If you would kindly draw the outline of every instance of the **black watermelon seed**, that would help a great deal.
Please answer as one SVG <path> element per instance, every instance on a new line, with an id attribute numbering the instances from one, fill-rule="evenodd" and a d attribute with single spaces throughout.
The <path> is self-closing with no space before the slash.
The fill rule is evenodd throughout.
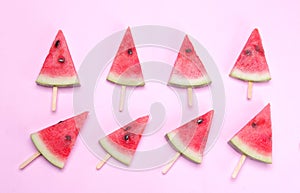
<path id="1" fill-rule="evenodd" d="M 126 126 L 128 127 L 124 128 L 125 132 L 126 131 L 132 128 L 130 126 Z"/>
<path id="2" fill-rule="evenodd" d="M 251 50 L 245 50 L 245 54 L 248 56 L 252 55 L 252 54 Z"/>
<path id="3" fill-rule="evenodd" d="M 126 141 L 129 140 L 129 135 L 127 133 L 124 137 L 125 142 Z"/>
<path id="4" fill-rule="evenodd" d="M 62 57 L 58 59 L 58 62 L 63 63 L 65 62 L 65 58 Z"/>
<path id="5" fill-rule="evenodd" d="M 66 141 L 71 141 L 71 136 L 70 135 L 66 135 L 65 138 Z"/>
<path id="6" fill-rule="evenodd" d="M 64 121 L 59 121 L 58 124 L 62 123 Z"/>
<path id="7" fill-rule="evenodd" d="M 254 122 L 250 125 L 254 128 L 256 128 L 257 124 Z"/>
<path id="8" fill-rule="evenodd" d="M 193 51 L 189 48 L 184 51 L 187 53 L 191 53 Z"/>
<path id="9" fill-rule="evenodd" d="M 198 119 L 197 122 L 199 124 L 200 124 L 204 121 L 202 119 Z"/>
<path id="10" fill-rule="evenodd" d="M 60 44 L 60 40 L 57 40 L 55 43 L 55 47 L 57 48 Z"/>
<path id="11" fill-rule="evenodd" d="M 132 49 L 128 49 L 128 51 L 127 51 L 129 55 L 132 55 L 133 54 L 133 50 Z"/>
<path id="12" fill-rule="evenodd" d="M 258 52 L 262 51 L 261 50 L 259 46 L 257 45 L 255 45 L 255 50 Z"/>

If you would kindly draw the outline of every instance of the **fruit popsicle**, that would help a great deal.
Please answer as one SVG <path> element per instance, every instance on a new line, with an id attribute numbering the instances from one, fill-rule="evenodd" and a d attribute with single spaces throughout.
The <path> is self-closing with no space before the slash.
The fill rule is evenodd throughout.
<path id="1" fill-rule="evenodd" d="M 202 62 L 198 56 L 192 44 L 187 35 L 186 34 L 183 41 L 179 52 L 177 57 L 169 79 L 168 84 L 168 85 L 183 88 L 187 88 L 188 92 L 188 100 L 189 106 L 192 106 L 192 88 L 201 87 L 209 85 L 211 81 Z"/>
<path id="2" fill-rule="evenodd" d="M 253 82 L 263 82 L 270 81 L 271 77 L 266 59 L 264 50 L 259 32 L 256 27 L 252 32 L 240 54 L 238 58 L 229 75 L 234 78 L 242 80 L 248 82 L 247 98 L 250 99 L 252 98 L 252 88 Z"/>
<path id="3" fill-rule="evenodd" d="M 239 162 L 232 175 L 232 178 L 236 178 L 240 169 L 241 168 L 246 157 L 249 157 L 256 160 L 266 163 L 271 164 L 272 162 L 272 130 L 271 121 L 270 104 L 268 104 L 253 118 L 239 131 L 234 135 L 228 143 L 237 151 L 241 153 L 242 155 Z"/>
<path id="4" fill-rule="evenodd" d="M 214 111 L 212 110 L 192 120 L 181 126 L 166 134 L 166 137 L 171 146 L 178 152 L 171 161 L 167 165 L 161 173 L 166 174 L 181 154 L 182 155 L 195 163 L 200 164 L 203 158 L 203 153 L 205 149 L 210 128 L 213 116 Z"/>
<path id="5" fill-rule="evenodd" d="M 51 163 L 55 166 L 59 168 L 64 168 L 65 164 L 74 145 L 76 141 L 78 134 L 84 123 L 87 117 L 88 112 L 83 112 L 83 113 L 65 120 L 61 121 L 56 124 L 31 134 L 31 138 L 33 143 L 38 151 L 31 157 L 22 164 L 20 165 L 20 169 L 24 168 L 36 158 L 42 155 Z"/>
<path id="6" fill-rule="evenodd" d="M 130 162 L 131 163 L 139 143 L 148 121 L 149 117 L 150 116 L 145 116 L 137 119 L 131 122 L 117 130 L 113 132 L 99 140 L 99 142 L 103 149 L 108 153 L 103 160 L 98 163 L 96 167 L 96 169 L 100 169 L 110 157 L 112 157 L 124 164 L 126 165 L 130 165 Z"/>
<path id="7" fill-rule="evenodd" d="M 56 111 L 56 103 L 57 93 L 58 87 L 67 87 L 78 86 L 80 85 L 77 73 L 72 59 L 70 54 L 66 40 L 62 31 L 59 30 L 54 40 L 47 56 L 36 80 L 36 83 L 39 85 L 49 87 L 53 87 L 52 100 L 52 111 Z"/>
<path id="8" fill-rule="evenodd" d="M 121 89 L 120 105 L 118 110 L 123 111 L 124 100 L 126 88 L 126 86 L 144 86 L 145 83 L 144 80 L 137 52 L 131 32 L 130 28 L 128 27 L 125 33 L 116 55 L 112 64 L 111 68 L 107 77 L 107 80 L 111 82 L 122 86 Z"/>

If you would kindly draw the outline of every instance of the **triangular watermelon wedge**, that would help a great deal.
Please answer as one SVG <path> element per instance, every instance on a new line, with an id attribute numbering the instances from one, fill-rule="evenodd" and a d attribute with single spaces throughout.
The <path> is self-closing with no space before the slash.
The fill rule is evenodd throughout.
<path id="1" fill-rule="evenodd" d="M 177 57 L 173 68 L 168 82 L 169 85 L 179 87 L 198 87 L 205 86 L 211 83 L 211 81 L 202 62 L 198 56 L 192 44 L 187 35 L 186 34 L 183 41 L 179 52 Z"/>
<path id="2" fill-rule="evenodd" d="M 251 34 L 244 47 L 237 60 L 230 73 L 230 76 L 238 79 L 246 81 L 259 82 L 267 81 L 271 79 L 271 77 L 268 66 L 265 56 L 264 48 L 263 47 L 262 42 L 258 29 L 254 29 Z"/>
<path id="3" fill-rule="evenodd" d="M 229 142 L 230 145 L 239 152 L 259 161 L 267 163 L 272 163 L 272 134 L 271 121 L 270 108 L 270 104 L 268 104 L 252 119 L 237 133 L 234 136 Z"/>
<path id="4" fill-rule="evenodd" d="M 128 27 L 123 38 L 116 55 L 112 64 L 111 68 L 107 77 L 107 80 L 120 85 L 131 86 L 142 86 L 145 84 L 137 52 L 131 32 L 130 28 Z"/>
<path id="5" fill-rule="evenodd" d="M 203 154 L 206 144 L 210 128 L 213 116 L 214 111 L 212 110 L 205 114 L 196 118 L 192 120 L 172 131 L 166 134 L 166 137 L 174 149 L 179 152 L 187 158 L 196 163 L 200 163 L 202 162 Z"/>
<path id="6" fill-rule="evenodd" d="M 84 112 L 67 120 L 61 121 L 54 125 L 41 130 L 35 133 L 31 134 L 31 138 L 38 151 L 51 163 L 59 168 L 63 168 L 76 141 L 78 134 L 84 123 L 87 117 L 88 112 Z"/>
<path id="7" fill-rule="evenodd" d="M 42 67 L 38 77 L 36 81 L 37 84 L 44 86 L 68 87 L 73 86 L 79 86 L 79 81 L 78 76 L 72 59 L 69 51 L 68 46 L 63 33 L 61 30 L 59 30 L 54 40 L 47 56 Z"/>
<path id="8" fill-rule="evenodd" d="M 101 139 L 99 141 L 100 144 L 106 152 L 119 161 L 127 165 L 130 165 L 139 143 L 147 123 L 149 118 L 149 116 L 145 116 L 139 118 L 134 121 L 131 122 L 119 129 L 115 131 Z"/>

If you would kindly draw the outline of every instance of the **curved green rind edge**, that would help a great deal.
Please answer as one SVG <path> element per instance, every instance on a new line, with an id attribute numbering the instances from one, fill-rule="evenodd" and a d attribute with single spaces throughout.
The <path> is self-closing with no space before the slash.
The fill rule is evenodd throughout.
<path id="1" fill-rule="evenodd" d="M 101 146 L 102 146 L 104 150 L 117 160 L 121 162 L 126 165 L 130 165 L 131 162 L 133 157 L 134 152 L 131 150 L 126 149 L 119 146 L 117 148 L 117 145 L 113 143 L 105 137 L 101 139 L 100 138 L 99 142 Z M 122 153 L 120 150 L 120 149 L 123 151 Z"/>
<path id="2" fill-rule="evenodd" d="M 59 158 L 49 151 L 42 139 L 40 138 L 38 133 L 33 133 L 32 135 L 31 133 L 31 138 L 34 144 L 40 153 L 52 164 L 57 167 L 62 169 L 64 166 L 65 162 Z"/>
<path id="3" fill-rule="evenodd" d="M 182 76 L 174 75 L 173 74 L 168 83 L 168 85 L 178 87 L 194 87 L 194 88 L 207 86 L 207 85 L 211 84 L 211 80 L 207 76 L 205 77 L 194 79 L 182 78 Z"/>
<path id="4" fill-rule="evenodd" d="M 271 80 L 271 77 L 269 72 L 261 73 L 248 73 L 241 71 L 237 69 L 233 69 L 229 75 L 230 76 L 234 78 L 236 78 L 244 81 L 261 82 L 267 81 Z"/>
<path id="5" fill-rule="evenodd" d="M 138 80 L 134 78 L 124 78 L 112 75 L 113 74 L 109 74 L 107 78 L 107 80 L 113 83 L 120 84 L 118 85 L 133 86 L 144 86 L 145 84 L 144 80 L 142 79 Z"/>
<path id="6" fill-rule="evenodd" d="M 178 134 L 175 134 L 172 132 L 168 133 L 165 136 L 174 149 L 179 152 L 185 157 L 198 164 L 200 164 L 202 161 L 202 156 L 200 156 L 195 152 L 188 148 L 187 147 L 187 146 L 182 143 L 179 142 L 181 141 L 176 135 Z"/>
<path id="7" fill-rule="evenodd" d="M 77 76 L 65 77 L 50 77 L 46 75 L 40 74 L 37 79 L 36 82 L 38 85 L 49 87 L 57 86 L 58 87 L 71 87 L 80 86 L 79 80 Z"/>
<path id="8" fill-rule="evenodd" d="M 239 152 L 244 154 L 254 159 L 265 163 L 272 164 L 272 154 L 268 155 L 264 155 L 258 152 L 254 149 L 247 145 L 240 139 L 236 136 L 235 136 L 228 142 L 233 148 Z"/>

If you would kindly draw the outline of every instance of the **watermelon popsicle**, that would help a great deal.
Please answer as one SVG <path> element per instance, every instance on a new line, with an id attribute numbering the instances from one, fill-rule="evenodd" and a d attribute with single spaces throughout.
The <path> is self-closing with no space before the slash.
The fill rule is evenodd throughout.
<path id="1" fill-rule="evenodd" d="M 56 111 L 57 93 L 58 87 L 67 87 L 78 86 L 80 85 L 77 73 L 69 51 L 67 43 L 63 33 L 61 30 L 59 30 L 54 40 L 47 56 L 36 80 L 36 83 L 39 85 L 49 87 L 53 87 L 52 100 L 52 111 Z"/>
<path id="2" fill-rule="evenodd" d="M 252 88 L 253 82 L 265 82 L 270 80 L 271 78 L 263 47 L 261 38 L 258 29 L 254 29 L 252 32 L 245 45 L 237 60 L 230 73 L 231 77 L 242 80 L 248 82 L 247 100 L 252 98 Z"/>
<path id="3" fill-rule="evenodd" d="M 147 124 L 149 117 L 150 116 L 145 116 L 137 119 L 133 121 L 113 132 L 99 140 L 99 142 L 102 147 L 107 153 L 107 154 L 104 159 L 99 162 L 95 168 L 99 170 L 106 162 L 110 157 L 114 157 L 117 160 L 126 165 L 130 165 L 142 136 L 143 133 Z"/>
<path id="4" fill-rule="evenodd" d="M 88 112 L 83 112 L 83 113 L 65 120 L 61 121 L 56 124 L 31 134 L 31 139 L 38 151 L 32 156 L 20 165 L 19 169 L 23 169 L 35 159 L 41 155 L 42 155 L 51 163 L 55 166 L 59 168 L 63 168 L 76 141 L 78 134 L 84 123 L 87 117 Z"/>
<path id="5" fill-rule="evenodd" d="M 247 156 L 248 157 L 265 163 L 272 164 L 272 130 L 271 121 L 270 104 L 268 104 L 253 118 L 239 131 L 234 135 L 228 143 L 236 150 L 242 154 L 241 158 L 232 175 L 232 178 L 236 178 Z"/>
<path id="6" fill-rule="evenodd" d="M 192 106 L 192 88 L 201 87 L 209 85 L 211 81 L 202 62 L 198 56 L 192 44 L 187 35 L 186 34 L 183 41 L 179 52 L 177 57 L 169 79 L 168 84 L 168 85 L 177 87 L 182 88 L 187 88 L 188 92 L 188 102 L 189 106 Z"/>
<path id="7" fill-rule="evenodd" d="M 134 42 L 131 32 L 130 28 L 128 27 L 125 33 L 116 55 L 112 64 L 111 68 L 107 77 L 107 80 L 111 82 L 122 86 L 121 89 L 120 103 L 119 107 L 119 111 L 123 110 L 125 93 L 126 89 L 126 86 L 144 86 L 145 82 L 143 76 L 142 71 Z"/>
<path id="8" fill-rule="evenodd" d="M 166 134 L 167 139 L 170 144 L 177 152 L 174 157 L 166 166 L 161 173 L 166 174 L 173 165 L 180 155 L 182 155 L 195 163 L 200 164 L 203 158 L 203 153 L 205 149 L 210 128 L 213 116 L 214 111 L 212 110 L 188 122 L 181 126 Z"/>

